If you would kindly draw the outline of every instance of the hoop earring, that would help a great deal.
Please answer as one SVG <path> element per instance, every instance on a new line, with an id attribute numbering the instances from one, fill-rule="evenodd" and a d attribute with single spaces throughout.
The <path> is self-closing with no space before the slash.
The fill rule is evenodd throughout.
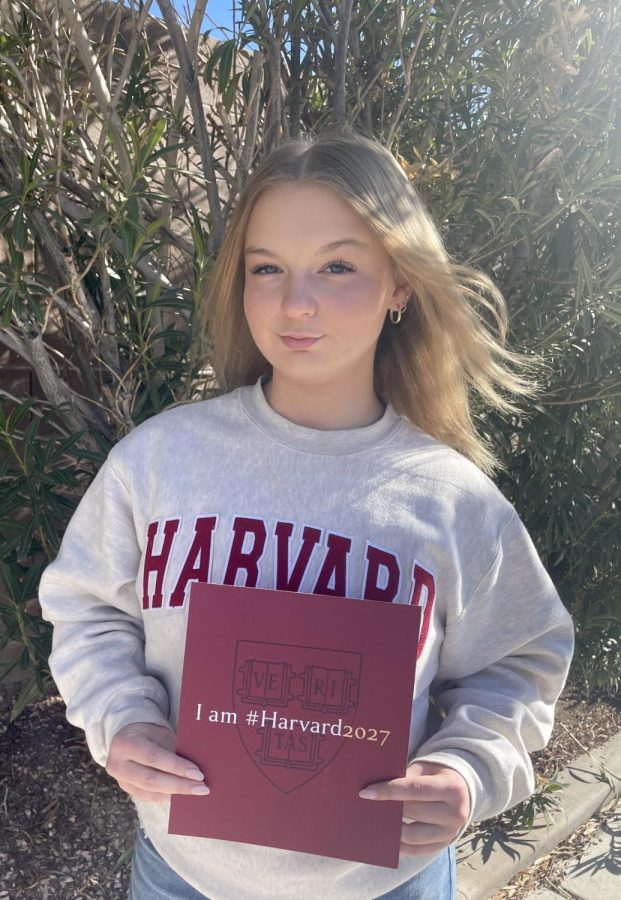
<path id="1" fill-rule="evenodd" d="M 398 324 L 401 320 L 405 309 L 405 305 L 396 310 L 389 310 L 389 315 L 391 323 L 395 325 Z"/>

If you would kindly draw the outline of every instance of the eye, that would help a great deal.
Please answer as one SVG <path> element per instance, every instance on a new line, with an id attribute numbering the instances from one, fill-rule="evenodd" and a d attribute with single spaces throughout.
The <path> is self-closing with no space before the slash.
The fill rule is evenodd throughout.
<path id="1" fill-rule="evenodd" d="M 349 264 L 341 260 L 337 260 L 339 261 L 334 261 L 328 264 L 325 268 L 330 268 L 334 266 L 339 267 L 347 272 L 352 272 L 354 271 L 353 267 Z M 331 274 L 341 274 L 343 273 L 334 272 Z"/>
<path id="2" fill-rule="evenodd" d="M 343 274 L 346 272 L 354 272 L 354 267 L 342 260 L 336 260 L 326 265 L 324 269 L 330 269 L 334 267 L 340 268 L 342 270 L 335 272 L 333 271 L 328 274 Z M 266 271 L 268 269 L 278 269 L 278 267 L 272 264 L 263 264 L 251 269 L 251 274 L 265 274 L 269 275 L 275 273 Z"/>
<path id="3" fill-rule="evenodd" d="M 277 268 L 277 267 L 271 264 L 264 264 L 251 269 L 251 273 L 254 274 L 260 274 L 267 268 Z M 271 273 L 266 273 L 269 274 L 273 274 Z"/>

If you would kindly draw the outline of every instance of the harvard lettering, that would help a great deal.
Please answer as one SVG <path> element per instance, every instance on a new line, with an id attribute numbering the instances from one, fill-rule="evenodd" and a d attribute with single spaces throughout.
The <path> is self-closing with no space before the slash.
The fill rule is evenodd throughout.
<path id="1" fill-rule="evenodd" d="M 275 527 L 276 549 L 276 590 L 299 591 L 300 585 L 314 549 L 320 543 L 322 533 L 320 529 L 304 526 L 302 533 L 302 540 L 300 549 L 293 567 L 289 570 L 289 561 L 290 555 L 289 542 L 294 530 L 294 523 L 278 521 Z"/>
<path id="2" fill-rule="evenodd" d="M 180 573 L 179 578 L 170 598 L 170 607 L 184 606 L 187 586 L 192 581 L 209 582 L 211 555 L 212 537 L 217 521 L 216 515 L 209 517 L 200 517 L 196 518 L 194 539 Z"/>
<path id="3" fill-rule="evenodd" d="M 238 582 L 237 575 L 242 572 L 241 586 L 256 587 L 259 579 L 259 562 L 264 553 L 267 536 L 267 530 L 264 521 L 245 517 L 236 517 L 233 522 L 229 557 L 222 583 L 234 585 Z M 250 542 L 250 547 L 245 550 L 244 546 Z"/>
<path id="4" fill-rule="evenodd" d="M 393 602 L 399 595 L 403 580 L 402 568 L 396 554 L 367 542 L 364 560 L 364 572 L 361 585 L 351 584 L 351 554 L 353 541 L 350 537 L 307 525 L 303 526 L 296 547 L 292 547 L 295 523 L 277 520 L 271 533 L 264 519 L 244 516 L 234 517 L 225 562 L 221 572 L 212 572 L 213 546 L 218 527 L 218 515 L 195 518 L 192 537 L 180 530 L 181 518 L 169 518 L 153 521 L 148 525 L 143 568 L 143 593 L 142 604 L 144 609 L 180 608 L 185 605 L 192 581 L 212 582 L 253 587 L 260 586 L 261 561 L 270 553 L 275 563 L 275 590 L 298 591 L 311 564 L 319 571 L 310 593 Z M 419 655 L 427 636 L 436 592 L 434 575 L 416 560 L 412 569 L 409 602 L 424 608 L 419 647 Z M 173 545 L 183 542 L 189 545 L 175 571 L 171 562 Z"/>
<path id="5" fill-rule="evenodd" d="M 155 539 L 158 533 L 159 525 L 157 521 L 150 524 L 147 533 L 147 543 L 143 573 L 143 608 L 162 608 L 164 578 L 173 541 L 180 523 L 178 518 L 164 521 L 164 536 L 160 553 L 154 553 L 154 547 Z M 151 573 L 156 574 L 154 592 L 149 601 L 149 582 Z"/>

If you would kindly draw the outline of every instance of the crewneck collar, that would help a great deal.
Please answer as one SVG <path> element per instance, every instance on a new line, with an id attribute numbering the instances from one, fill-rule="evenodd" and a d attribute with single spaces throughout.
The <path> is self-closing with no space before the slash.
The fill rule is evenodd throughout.
<path id="1" fill-rule="evenodd" d="M 239 389 L 239 398 L 245 413 L 253 421 L 256 426 L 273 439 L 294 449 L 306 452 L 329 455 L 342 455 L 356 453 L 377 447 L 392 438 L 402 426 L 402 421 L 388 402 L 381 418 L 369 426 L 335 430 L 322 430 L 300 425 L 292 422 L 278 413 L 269 405 L 263 390 L 263 384 L 269 379 L 269 375 L 261 375 L 254 385 L 249 385 Z"/>

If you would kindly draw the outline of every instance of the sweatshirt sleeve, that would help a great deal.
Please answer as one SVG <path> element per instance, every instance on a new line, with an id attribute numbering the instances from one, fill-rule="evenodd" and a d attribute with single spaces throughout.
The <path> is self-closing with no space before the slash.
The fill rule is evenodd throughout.
<path id="1" fill-rule="evenodd" d="M 545 747 L 552 731 L 555 703 L 565 683 L 573 650 L 573 629 L 571 619 L 538 557 L 534 544 L 513 509 L 502 528 L 494 559 L 480 581 L 471 592 L 460 615 L 447 623 L 437 679 L 431 690 L 446 715 L 438 731 L 420 746 L 415 759 L 435 762 L 456 769 L 468 783 L 471 799 L 470 821 L 489 818 L 527 798 L 534 791 L 534 776 L 528 753 Z"/>
<path id="2" fill-rule="evenodd" d="M 45 570 L 40 583 L 39 596 L 43 617 L 53 623 L 52 652 L 49 661 L 52 674 L 67 706 L 67 719 L 84 730 L 89 748 L 96 762 L 105 766 L 112 737 L 127 723 L 144 722 L 168 726 L 169 700 L 162 682 L 145 672 L 143 619 L 135 585 L 141 554 L 137 540 L 128 488 L 109 457 L 85 493 L 66 530 L 58 556 Z"/>

